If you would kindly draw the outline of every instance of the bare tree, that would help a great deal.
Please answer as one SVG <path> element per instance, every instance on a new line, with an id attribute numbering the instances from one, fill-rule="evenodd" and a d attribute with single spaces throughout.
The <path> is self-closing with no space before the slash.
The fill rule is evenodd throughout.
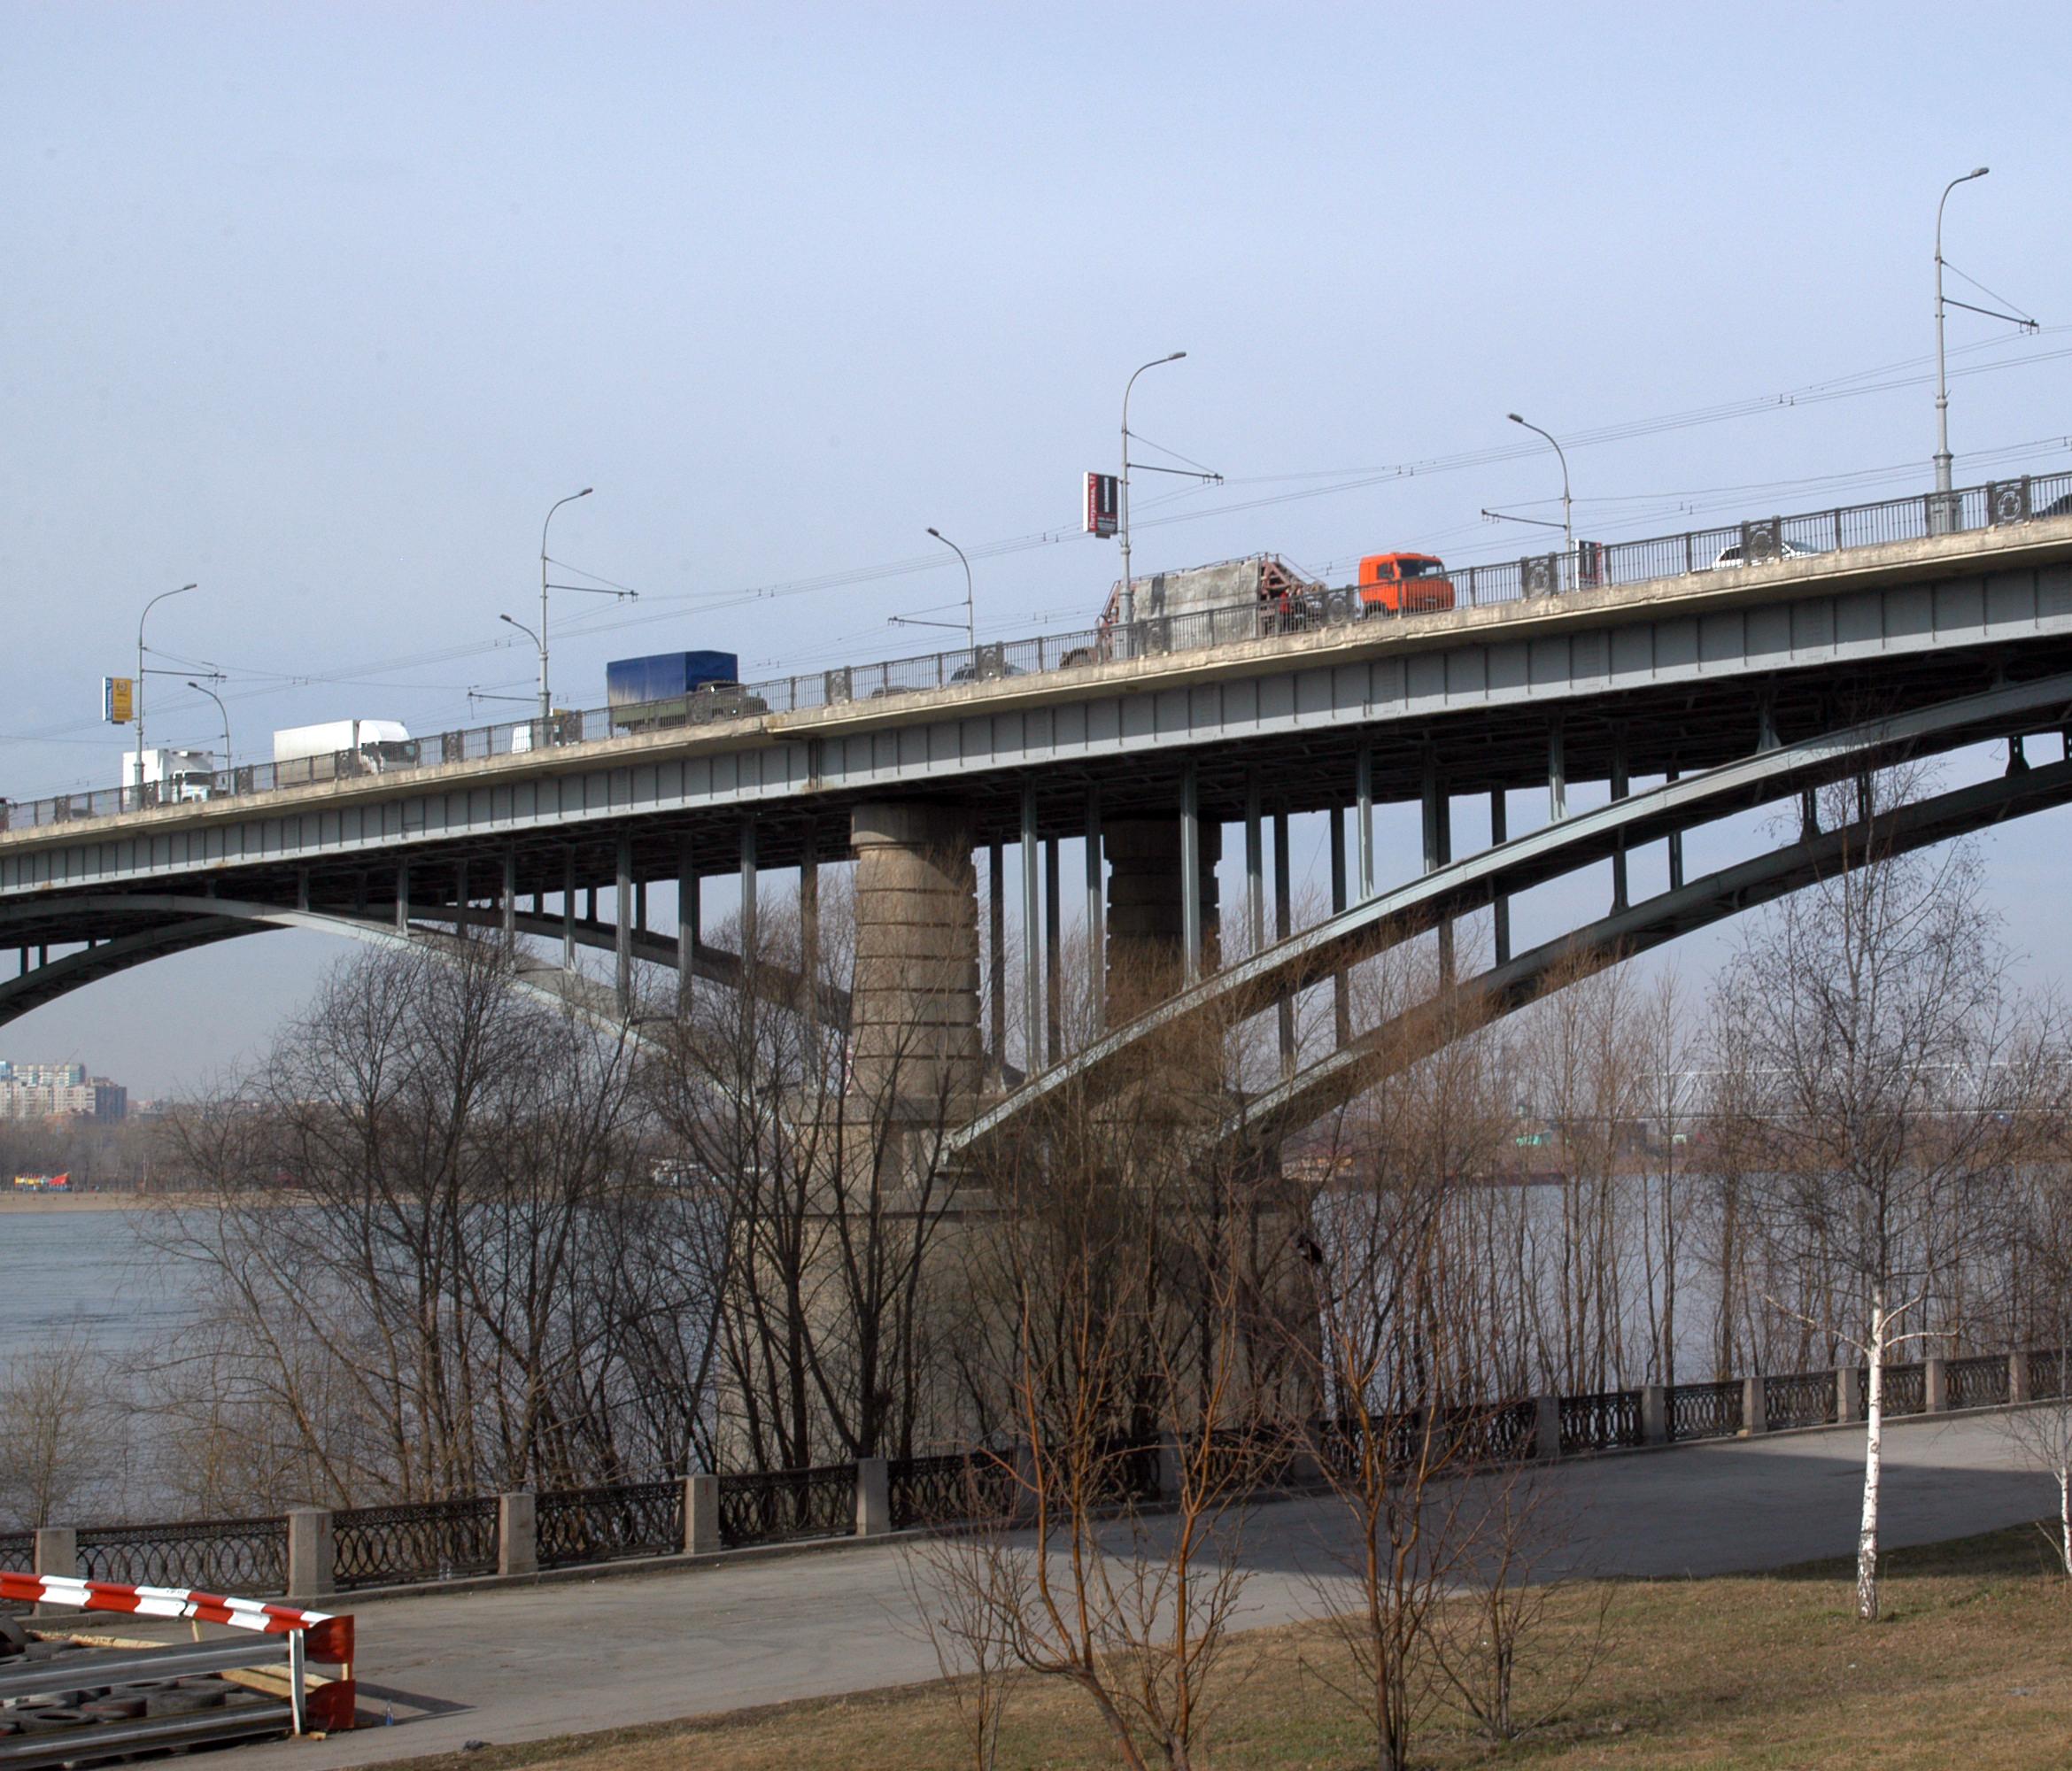
<path id="1" fill-rule="evenodd" d="M 1979 863 L 1966 846 L 1906 855 L 1894 844 L 1892 812 L 1916 791 L 1914 777 L 1897 775 L 1840 785 L 1822 794 L 1823 822 L 1842 834 L 1842 863 L 1751 926 L 1720 986 L 1720 1010 L 1749 1070 L 1740 1136 L 1771 1246 L 1806 1283 L 1773 1305 L 1867 1360 L 1866 1456 L 1856 1581 L 1859 1617 L 1876 1618 L 1884 1362 L 1897 1348 L 1952 1331 L 1927 1309 L 1956 1251 L 1997 1220 L 2016 1128 L 2037 1093 L 2041 1051 L 2006 990 L 2006 958 L 1981 895 Z"/>
<path id="2" fill-rule="evenodd" d="M 2058 1529 L 2053 1548 L 2068 1581 L 2072 1581 L 2072 1400 L 2061 1399 L 2010 1411 L 1998 1419 L 1998 1427 L 2022 1464 L 2052 1478 L 2059 1490 Z M 2061 1349 L 2057 1356 L 2061 1365 L 2065 1356 Z"/>
<path id="3" fill-rule="evenodd" d="M 0 1514 L 22 1528 L 42 1528 L 70 1516 L 107 1486 L 118 1450 L 118 1399 L 111 1389 L 107 1365 L 81 1332 L 63 1329 L 27 1350 L 13 1352 L 0 1367 Z"/>

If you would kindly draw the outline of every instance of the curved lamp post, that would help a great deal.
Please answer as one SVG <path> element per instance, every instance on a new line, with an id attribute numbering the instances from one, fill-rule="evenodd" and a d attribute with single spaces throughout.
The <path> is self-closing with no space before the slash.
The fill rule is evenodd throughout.
<path id="1" fill-rule="evenodd" d="M 1183 360 L 1187 352 L 1179 351 L 1144 364 L 1133 372 L 1126 383 L 1122 409 L 1121 438 L 1121 470 L 1119 486 L 1119 535 L 1121 548 L 1122 578 L 1118 613 L 1119 625 L 1127 630 L 1134 620 L 1133 593 L 1132 578 L 1129 504 L 1129 398 L 1135 380 L 1150 368 Z"/>
<path id="2" fill-rule="evenodd" d="M 1543 437 L 1553 447 L 1560 464 L 1563 480 L 1563 495 L 1565 554 L 1567 561 L 1572 589 L 1577 586 L 1578 577 L 1574 551 L 1570 479 L 1565 454 L 1558 440 L 1548 431 L 1514 412 L 1507 414 L 1509 420 Z"/>
<path id="3" fill-rule="evenodd" d="M 960 546 L 932 525 L 927 530 L 928 534 L 951 548 L 963 564 L 967 585 L 967 619 L 968 644 L 974 655 L 974 669 L 977 646 L 975 623 L 975 605 L 973 598 L 971 569 L 967 557 Z"/>
<path id="4" fill-rule="evenodd" d="M 539 717 L 542 723 L 543 739 L 552 712 L 549 680 L 548 623 L 548 571 L 547 535 L 553 516 L 562 506 L 591 495 L 594 487 L 587 487 L 558 500 L 550 508 L 543 523 L 540 553 L 540 584 L 541 619 L 536 638 L 539 658 Z"/>
<path id="5" fill-rule="evenodd" d="M 149 614 L 158 602 L 182 594 L 199 586 L 191 583 L 153 597 L 146 603 L 139 619 L 137 648 L 138 652 L 137 673 L 134 692 L 134 711 L 136 731 L 135 794 L 137 806 L 141 808 L 144 782 L 145 725 L 144 722 L 145 686 L 145 666 L 144 624 Z"/>
<path id="6" fill-rule="evenodd" d="M 1938 203 L 1935 245 L 1936 292 L 1937 416 L 1937 449 L 1934 463 L 1937 493 L 1947 496 L 1952 490 L 1952 458 L 1950 451 L 1947 427 L 1948 401 L 1944 352 L 1944 321 L 1945 305 L 1942 241 L 1944 212 L 1949 196 L 1959 185 L 1986 176 L 1991 168 L 1981 166 L 1948 182 Z M 1947 501 L 1944 498 L 1945 519 Z"/>
<path id="7" fill-rule="evenodd" d="M 224 773 L 233 783 L 231 791 L 235 793 L 235 777 L 232 768 L 230 730 L 227 709 L 220 695 L 196 680 L 188 679 L 186 686 L 204 694 L 215 702 L 222 720 L 224 745 Z"/>

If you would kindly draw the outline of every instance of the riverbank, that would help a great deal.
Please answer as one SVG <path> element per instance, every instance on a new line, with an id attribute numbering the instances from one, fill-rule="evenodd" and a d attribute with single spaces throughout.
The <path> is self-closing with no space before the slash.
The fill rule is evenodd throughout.
<path id="1" fill-rule="evenodd" d="M 0 1215 L 17 1213 L 51 1213 L 144 1210 L 178 1195 L 142 1194 L 135 1191 L 103 1190 L 74 1192 L 37 1192 L 22 1190 L 0 1193 Z"/>

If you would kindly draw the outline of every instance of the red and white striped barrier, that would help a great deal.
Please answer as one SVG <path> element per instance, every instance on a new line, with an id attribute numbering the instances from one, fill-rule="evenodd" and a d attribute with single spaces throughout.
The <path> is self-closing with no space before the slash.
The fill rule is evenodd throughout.
<path id="1" fill-rule="evenodd" d="M 306 1693 L 306 1726 L 332 1732 L 352 1727 L 354 1706 L 354 1620 L 350 1614 L 326 1614 L 298 1606 L 186 1589 L 89 1581 L 72 1577 L 0 1572 L 0 1600 L 59 1605 L 90 1611 L 215 1623 L 246 1631 L 291 1637 L 288 1649 L 295 1682 L 299 1685 L 305 1659 L 336 1666 L 338 1673 Z"/>

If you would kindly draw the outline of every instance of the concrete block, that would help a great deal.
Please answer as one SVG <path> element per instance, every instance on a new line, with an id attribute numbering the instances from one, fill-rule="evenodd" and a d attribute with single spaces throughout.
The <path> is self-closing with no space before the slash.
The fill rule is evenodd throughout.
<path id="1" fill-rule="evenodd" d="M 1743 1379 L 1743 1433 L 1751 1435 L 1765 1433 L 1767 1429 L 1766 1405 L 1765 1379 L 1759 1373 Z"/>
<path id="2" fill-rule="evenodd" d="M 1560 1399 L 1558 1396 L 1548 1395 L 1535 1397 L 1535 1458 L 1541 1461 L 1555 1461 L 1561 1457 L 1560 1429 Z"/>
<path id="3" fill-rule="evenodd" d="M 707 1555 L 722 1550 L 719 1513 L 718 1477 L 715 1474 L 694 1474 L 684 1479 L 684 1551 L 690 1555 Z"/>
<path id="4" fill-rule="evenodd" d="M 335 1591 L 332 1514 L 329 1509 L 299 1508 L 288 1512 L 288 1557 L 287 1593 L 300 1597 L 320 1597 Z"/>
<path id="5" fill-rule="evenodd" d="M 1925 1412 L 1933 1413 L 1945 1411 L 1948 1406 L 1947 1373 L 1946 1359 L 1941 1357 L 1929 1357 L 1924 1360 Z"/>
<path id="6" fill-rule="evenodd" d="M 499 1496 L 499 1574 L 506 1575 L 531 1574 L 537 1571 L 536 1512 L 535 1496 L 530 1493 L 506 1493 Z"/>
<path id="7" fill-rule="evenodd" d="M 860 1536 L 884 1535 L 891 1530 L 887 1460 L 880 1457 L 858 1459 L 855 1467 L 855 1534 Z"/>
<path id="8" fill-rule="evenodd" d="M 2010 1352 L 2007 1395 L 2010 1404 L 2025 1404 L 2030 1399 L 2029 1357 L 2028 1350 L 2017 1350 Z"/>
<path id="9" fill-rule="evenodd" d="M 1857 1365 L 1851 1363 L 1836 1368 L 1836 1417 L 1837 1423 L 1854 1423 L 1863 1419 L 1862 1370 Z"/>
<path id="10" fill-rule="evenodd" d="M 1161 1435 L 1157 1453 L 1157 1482 L 1160 1499 L 1169 1501 L 1177 1499 L 1184 1487 L 1183 1449 L 1177 1435 L 1168 1432 Z"/>
<path id="11" fill-rule="evenodd" d="M 1666 1386 L 1658 1384 L 1643 1386 L 1640 1393 L 1643 1442 L 1648 1446 L 1668 1443 L 1668 1425 Z"/>
<path id="12" fill-rule="evenodd" d="M 34 1531 L 33 1571 L 39 1575 L 75 1578 L 80 1574 L 74 1527 L 48 1527 Z M 38 1604 L 34 1606 L 32 1614 L 36 1617 L 77 1615 L 72 1607 Z"/>

